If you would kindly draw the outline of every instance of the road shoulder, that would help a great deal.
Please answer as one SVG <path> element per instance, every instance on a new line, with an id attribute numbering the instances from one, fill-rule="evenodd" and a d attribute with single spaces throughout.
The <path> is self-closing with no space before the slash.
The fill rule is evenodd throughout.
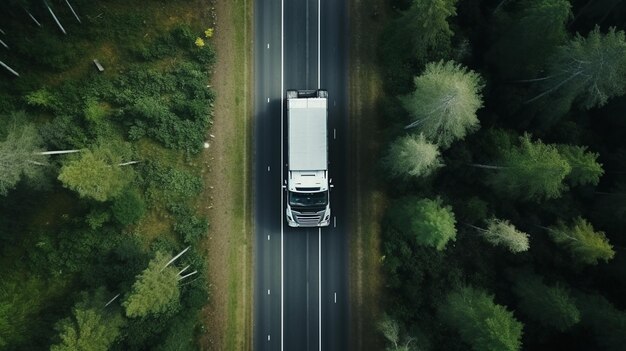
<path id="1" fill-rule="evenodd" d="M 251 118 L 249 96 L 251 62 L 251 40 L 252 2 L 248 0 L 218 0 L 214 2 L 216 15 L 215 40 L 217 59 L 211 82 L 217 94 L 214 123 L 207 139 L 210 143 L 207 162 L 209 169 L 205 176 L 205 182 L 209 190 L 205 202 L 210 224 L 209 236 L 204 244 L 209 263 L 210 301 L 203 311 L 203 316 L 206 326 L 206 333 L 200 339 L 200 347 L 204 350 L 248 350 L 252 348 L 252 279 L 251 275 L 252 247 L 250 165 Z"/>
<path id="2" fill-rule="evenodd" d="M 382 83 L 376 61 L 376 39 L 381 31 L 383 23 L 381 9 L 385 7 L 382 0 L 350 0 L 350 28 L 351 36 L 349 66 L 350 115 L 349 124 L 350 135 L 349 156 L 349 179 L 354 179 L 349 190 L 350 198 L 349 202 L 356 205 L 350 209 L 350 222 L 354 224 L 351 235 L 350 264 L 350 285 L 351 317 L 350 344 L 354 350 L 380 350 L 384 348 L 375 326 L 381 313 L 382 285 L 380 237 L 380 222 L 386 200 L 371 166 L 377 164 L 381 138 L 378 127 L 378 107 L 382 94 Z"/>

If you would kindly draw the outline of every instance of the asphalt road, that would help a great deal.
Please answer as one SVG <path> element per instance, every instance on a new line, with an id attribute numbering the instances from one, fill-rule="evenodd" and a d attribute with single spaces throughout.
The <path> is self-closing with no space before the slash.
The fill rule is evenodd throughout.
<path id="1" fill-rule="evenodd" d="M 348 268 L 346 192 L 347 116 L 347 13 L 345 0 L 257 0 L 255 4 L 255 114 L 254 183 L 255 219 L 255 243 L 254 350 L 348 350 Z M 284 218 L 284 193 L 282 186 L 285 173 L 286 143 L 282 120 L 287 120 L 282 100 L 286 89 L 312 89 L 321 87 L 327 89 L 329 98 L 330 174 L 335 186 L 331 192 L 332 221 L 329 228 L 289 228 Z"/>

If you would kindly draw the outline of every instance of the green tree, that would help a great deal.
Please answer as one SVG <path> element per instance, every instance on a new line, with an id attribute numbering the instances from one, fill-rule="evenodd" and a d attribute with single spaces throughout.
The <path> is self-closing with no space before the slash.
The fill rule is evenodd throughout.
<path id="1" fill-rule="evenodd" d="M 79 158 L 72 160 L 64 164 L 58 177 L 64 186 L 77 192 L 82 197 L 86 197 L 94 199 L 98 201 L 106 201 L 118 195 L 133 178 L 135 172 L 130 168 L 123 169 L 120 165 L 122 158 L 111 149 L 106 147 L 101 146 L 92 151 L 87 150 L 81 154 Z"/>
<path id="2" fill-rule="evenodd" d="M 397 321 L 386 314 L 384 314 L 383 318 L 378 324 L 378 329 L 383 335 L 387 341 L 390 345 L 386 349 L 386 351 L 408 351 L 415 350 L 414 345 L 410 345 L 415 341 L 412 337 L 401 338 L 400 333 L 400 326 Z"/>
<path id="3" fill-rule="evenodd" d="M 82 292 L 78 303 L 74 306 L 72 316 L 59 321 L 56 326 L 56 329 L 59 333 L 58 337 L 60 342 L 51 346 L 51 351 L 107 351 L 112 344 L 120 335 L 120 329 L 124 323 L 122 316 L 119 312 L 119 308 L 112 306 L 106 306 L 107 299 L 110 299 L 109 295 L 104 288 L 99 288 L 92 292 Z"/>
<path id="4" fill-rule="evenodd" d="M 4 195 L 18 183 L 22 177 L 33 179 L 40 179 L 43 174 L 43 169 L 41 166 L 46 164 L 46 158 L 41 153 L 41 149 L 42 141 L 36 129 L 33 125 L 23 125 L 19 126 L 14 123 L 9 132 L 6 139 L 0 143 L 0 195 Z"/>
<path id="5" fill-rule="evenodd" d="M 571 171 L 571 167 L 565 158 L 561 156 L 555 146 L 543 144 L 540 139 L 533 143 L 529 134 L 526 134 L 520 138 L 520 145 L 503 151 L 501 160 L 497 166 L 492 165 L 472 164 L 477 167 L 497 170 L 487 181 L 502 194 L 514 197 L 537 200 L 557 198 L 566 187 L 562 182 Z"/>
<path id="6" fill-rule="evenodd" d="M 51 351 L 107 351 L 120 334 L 120 328 L 124 321 L 119 314 L 114 317 L 107 318 L 99 309 L 87 308 L 89 309 L 75 308 L 72 317 L 59 322 L 57 328 L 61 342 L 51 346 Z"/>
<path id="7" fill-rule="evenodd" d="M 581 263 L 595 265 L 601 260 L 607 262 L 614 257 L 615 253 L 604 232 L 600 231 L 595 231 L 591 224 L 581 217 L 577 217 L 569 227 L 561 221 L 547 229 L 552 240 L 558 245 L 567 249 L 574 260 Z"/>
<path id="8" fill-rule="evenodd" d="M 456 4 L 457 0 L 414 0 L 411 6 L 405 15 L 409 21 L 409 26 L 406 31 L 411 34 L 418 45 L 432 46 L 436 46 L 442 41 L 448 41 L 454 35 L 448 23 L 448 18 L 456 15 Z"/>
<path id="9" fill-rule="evenodd" d="M 563 332 L 569 329 L 580 321 L 580 312 L 576 306 L 575 302 L 568 289 L 559 284 L 549 286 L 544 283 L 541 277 L 528 272 L 521 272 L 516 274 L 513 286 L 513 291 L 519 299 L 519 307 L 521 311 L 534 321 L 546 327 L 551 327 Z"/>
<path id="10" fill-rule="evenodd" d="M 523 252 L 529 250 L 529 243 L 528 234 L 520 231 L 507 220 L 501 220 L 494 218 L 487 220 L 487 229 L 471 226 L 479 231 L 480 235 L 488 242 L 495 246 L 505 246 L 510 252 L 515 253 Z"/>
<path id="11" fill-rule="evenodd" d="M 137 317 L 143 317 L 153 314 L 159 314 L 173 311 L 177 308 L 179 303 L 180 291 L 178 283 L 178 270 L 173 266 L 165 266 L 172 256 L 157 252 L 155 258 L 151 260 L 147 268 L 138 276 L 132 288 L 131 292 L 123 303 L 127 316 L 132 318 Z"/>
<path id="12" fill-rule="evenodd" d="M 626 74 L 626 42 L 624 32 L 611 27 L 605 35 L 601 33 L 598 26 L 585 37 L 578 34 L 570 42 L 558 48 L 550 61 L 547 72 L 547 76 L 536 80 L 540 85 L 541 93 L 532 98 L 529 102 L 539 99 L 545 96 L 552 95 L 550 104 L 570 106 L 573 101 L 580 101 L 583 108 L 588 109 L 595 107 L 603 106 L 610 98 L 623 95 L 626 90 L 626 82 L 623 78 Z"/>
<path id="13" fill-rule="evenodd" d="M 600 345 L 602 350 L 613 351 L 622 351 L 626 342 L 626 333 L 623 331 L 626 330 L 626 312 L 618 309 L 604 297 L 598 294 L 577 294 L 576 299 L 582 315 L 581 324 L 591 329 L 595 337 L 597 344 Z"/>
<path id="14" fill-rule="evenodd" d="M 417 135 L 409 135 L 401 137 L 395 140 L 390 146 L 386 156 L 382 160 L 384 166 L 392 177 L 407 179 L 408 178 L 425 176 L 429 175 L 437 169 L 443 166 L 437 146 L 430 143 L 426 140 L 423 134 Z"/>
<path id="15" fill-rule="evenodd" d="M 477 110 L 482 106 L 482 98 L 481 91 L 484 85 L 481 78 L 478 74 L 463 67 L 451 61 L 445 62 L 441 61 L 436 63 L 431 63 L 427 65 L 423 74 L 415 78 L 416 89 L 410 95 L 401 97 L 401 101 L 413 120 L 406 128 L 415 128 L 430 140 L 445 148 L 458 139 L 462 139 L 469 133 L 478 129 L 479 121 L 476 115 Z"/>
<path id="16" fill-rule="evenodd" d="M 494 303 L 492 296 L 481 290 L 470 287 L 463 287 L 448 295 L 446 300 L 439 308 L 439 315 L 442 321 L 458 331 L 462 339 L 470 345 L 474 351 L 509 351 L 520 350 L 523 324 L 515 319 L 512 312 L 508 311 L 505 307 Z"/>
<path id="17" fill-rule="evenodd" d="M 602 164 L 597 161 L 599 154 L 591 152 L 587 152 L 587 146 L 556 145 L 559 152 L 567 161 L 571 167 L 571 171 L 566 178 L 573 186 L 588 184 L 597 185 L 601 176 L 604 174 Z"/>
<path id="18" fill-rule="evenodd" d="M 487 55 L 488 59 L 498 68 L 501 76 L 507 78 L 527 78 L 535 75 L 545 66 L 545 58 L 554 53 L 558 46 L 566 42 L 568 35 L 566 28 L 566 23 L 571 17 L 571 3 L 567 0 L 531 0 L 525 2 L 521 9 L 509 15 L 501 11 L 497 13 L 496 19 L 498 23 L 496 30 L 501 34 Z"/>
<path id="19" fill-rule="evenodd" d="M 455 217 L 450 206 L 443 206 L 440 199 L 433 200 L 429 199 L 420 199 L 413 197 L 407 197 L 396 200 L 392 205 L 389 211 L 390 224 L 400 231 L 406 233 L 415 238 L 417 244 L 433 247 L 440 251 L 444 249 L 446 244 L 451 240 L 454 241 L 456 237 Z"/>

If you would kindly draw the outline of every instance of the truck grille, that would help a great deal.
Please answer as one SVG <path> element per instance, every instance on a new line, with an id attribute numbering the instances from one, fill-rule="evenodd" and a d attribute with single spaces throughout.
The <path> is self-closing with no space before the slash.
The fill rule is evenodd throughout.
<path id="1" fill-rule="evenodd" d="M 294 217 L 295 222 L 296 222 L 301 226 L 317 226 L 323 218 L 325 211 L 317 212 L 298 212 L 291 210 Z"/>

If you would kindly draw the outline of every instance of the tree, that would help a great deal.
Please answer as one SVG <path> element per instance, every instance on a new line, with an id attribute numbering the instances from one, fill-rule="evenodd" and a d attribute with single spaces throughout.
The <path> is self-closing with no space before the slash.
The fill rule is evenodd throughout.
<path id="1" fill-rule="evenodd" d="M 426 136 L 426 138 L 445 148 L 458 139 L 463 139 L 467 134 L 479 128 L 479 121 L 475 113 L 482 105 L 482 97 L 480 92 L 484 85 L 481 78 L 478 74 L 463 67 L 451 61 L 445 62 L 441 61 L 436 63 L 431 63 L 427 65 L 423 74 L 415 78 L 415 91 L 407 96 L 401 97 L 401 101 L 413 120 L 406 128 L 415 128 Z"/>
<path id="2" fill-rule="evenodd" d="M 618 31 L 613 27 L 605 34 L 601 33 L 597 25 L 585 38 L 578 34 L 566 44 L 558 48 L 550 60 L 546 77 L 534 80 L 539 82 L 541 93 L 532 98 L 528 103 L 548 95 L 553 95 L 551 103 L 560 104 L 563 100 L 567 106 L 575 100 L 579 100 L 583 108 L 588 109 L 605 105 L 610 98 L 623 95 L 626 90 L 626 82 L 623 78 L 626 74 L 626 43 L 624 31 Z"/>
<path id="3" fill-rule="evenodd" d="M 33 179 L 40 178 L 43 174 L 43 170 L 42 165 L 45 165 L 46 161 L 45 157 L 41 153 L 41 149 L 42 141 L 33 125 L 28 125 L 18 126 L 14 124 L 4 141 L 0 142 L 0 195 L 4 195 L 17 184 L 22 177 Z"/>
<path id="4" fill-rule="evenodd" d="M 437 169 L 443 166 L 439 151 L 436 146 L 427 141 L 422 133 L 418 135 L 409 135 L 401 137 L 395 140 L 390 146 L 386 156 L 382 160 L 384 166 L 392 177 L 407 179 L 408 178 L 425 176 L 429 175 Z"/>
<path id="5" fill-rule="evenodd" d="M 618 309 L 609 301 L 599 294 L 577 294 L 576 299 L 582 315 L 581 323 L 592 330 L 597 343 L 603 350 L 612 351 L 619 351 L 623 349 L 626 344 L 626 333 L 623 332 L 626 330 L 626 312 Z"/>
<path id="6" fill-rule="evenodd" d="M 462 287 L 448 295 L 446 300 L 439 308 L 438 312 L 442 321 L 458 331 L 462 339 L 470 345 L 474 351 L 511 351 L 520 350 L 523 324 L 515 319 L 512 312 L 508 311 L 505 307 L 494 303 L 492 296 L 481 290 L 470 287 Z"/>
<path id="7" fill-rule="evenodd" d="M 440 199 L 433 200 L 429 199 L 420 199 L 413 197 L 407 197 L 396 200 L 391 207 L 389 211 L 389 217 L 392 226 L 414 238 L 417 244 L 433 247 L 439 251 L 444 249 L 446 244 L 451 240 L 454 241 L 456 237 L 455 218 L 450 206 L 443 206 Z"/>
<path id="8" fill-rule="evenodd" d="M 533 0 L 525 2 L 523 8 L 509 15 L 497 10 L 496 19 L 498 23 L 496 30 L 500 35 L 487 55 L 488 59 L 498 68 L 501 76 L 507 78 L 523 78 L 534 77 L 545 65 L 545 58 L 555 52 L 556 48 L 568 39 L 566 24 L 571 17 L 571 3 L 567 0 Z"/>
<path id="9" fill-rule="evenodd" d="M 568 181 L 574 186 L 588 184 L 597 185 L 600 178 L 604 173 L 601 163 L 597 162 L 599 154 L 591 152 L 587 152 L 587 146 L 556 145 L 559 152 L 567 161 L 571 167 L 571 171 L 567 176 Z"/>
<path id="10" fill-rule="evenodd" d="M 479 231 L 480 235 L 488 242 L 495 246 L 505 246 L 510 252 L 515 253 L 523 252 L 529 250 L 529 235 L 516 229 L 509 221 L 492 218 L 487 221 L 487 228 L 485 229 L 472 226 Z"/>
<path id="11" fill-rule="evenodd" d="M 493 187 L 505 195 L 535 200 L 550 199 L 559 197 L 562 191 L 567 188 L 562 182 L 572 169 L 566 159 L 560 155 L 555 146 L 543 144 L 540 139 L 533 143 L 529 134 L 520 137 L 520 145 L 504 151 L 499 166 L 476 164 L 472 165 L 476 167 L 498 170 L 487 180 Z"/>
<path id="12" fill-rule="evenodd" d="M 61 343 L 51 346 L 51 351 L 107 351 L 112 343 L 116 340 L 120 333 L 119 329 L 122 323 L 122 319 L 118 318 L 106 320 L 98 310 L 94 309 L 84 309 L 76 308 L 73 313 L 73 317 L 60 322 L 58 326 L 59 335 Z"/>
<path id="13" fill-rule="evenodd" d="M 615 253 L 604 232 L 600 231 L 595 231 L 591 224 L 581 217 L 577 217 L 569 227 L 560 220 L 557 224 L 547 229 L 552 240 L 559 246 L 566 248 L 574 260 L 581 263 L 595 265 L 601 260 L 607 262 L 614 257 Z"/>
<path id="14" fill-rule="evenodd" d="M 411 6 L 405 15 L 409 21 L 408 32 L 415 36 L 415 40 L 419 45 L 432 46 L 438 45 L 442 41 L 447 41 L 454 35 L 448 23 L 448 18 L 456 15 L 456 4 L 457 0 L 414 0 Z"/>
<path id="15" fill-rule="evenodd" d="M 563 332 L 569 329 L 580 321 L 580 312 L 576 306 L 574 299 L 570 295 L 570 291 L 559 284 L 549 286 L 542 282 L 542 278 L 529 272 L 521 272 L 516 274 L 513 287 L 513 291 L 519 299 L 519 307 L 521 311 L 534 321 L 546 327 L 551 327 Z"/>
<path id="16" fill-rule="evenodd" d="M 173 266 L 165 266 L 172 257 L 161 252 L 157 252 L 155 258 L 151 260 L 148 266 L 137 278 L 132 288 L 131 292 L 123 303 L 127 316 L 132 318 L 137 317 L 144 317 L 151 314 L 159 314 L 174 311 L 177 307 L 179 302 L 180 292 L 178 281 L 178 270 Z"/>
<path id="17" fill-rule="evenodd" d="M 397 321 L 386 314 L 385 314 L 382 320 L 378 324 L 378 330 L 382 333 L 385 338 L 391 345 L 386 348 L 387 351 L 410 351 L 415 349 L 411 344 L 414 340 L 412 337 L 406 337 L 401 340 L 400 333 L 400 327 Z"/>
<path id="18" fill-rule="evenodd" d="M 112 306 L 106 307 L 105 290 L 101 288 L 96 290 L 93 294 L 82 293 L 81 300 L 75 305 L 72 316 L 62 320 L 57 323 L 56 328 L 59 333 L 60 342 L 51 346 L 51 351 L 107 351 L 120 334 L 120 329 L 123 325 L 124 321 L 120 313 Z"/>
<path id="19" fill-rule="evenodd" d="M 120 156 L 114 153 L 112 149 L 101 146 L 92 151 L 87 150 L 81 154 L 79 158 L 72 160 L 64 164 L 58 177 L 65 187 L 78 192 L 81 197 L 86 197 L 94 199 L 98 201 L 106 201 L 120 194 L 124 187 L 133 179 L 134 173 L 131 169 L 122 169 L 120 165 L 122 160 Z"/>

